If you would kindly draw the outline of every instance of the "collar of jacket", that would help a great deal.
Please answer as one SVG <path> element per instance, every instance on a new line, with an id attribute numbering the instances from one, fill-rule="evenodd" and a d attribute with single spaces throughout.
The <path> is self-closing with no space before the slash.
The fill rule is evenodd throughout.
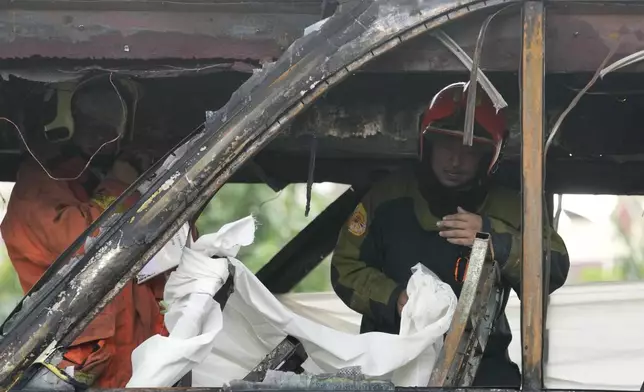
<path id="1" fill-rule="evenodd" d="M 427 165 L 419 165 L 415 171 L 415 175 L 417 183 L 417 187 L 421 196 L 430 212 L 439 219 L 447 215 L 456 213 L 459 206 L 464 209 L 471 212 L 479 212 L 485 203 L 488 195 L 488 185 L 486 181 L 480 177 L 477 177 L 469 183 L 461 187 L 454 189 L 448 188 L 440 184 L 433 172 Z"/>

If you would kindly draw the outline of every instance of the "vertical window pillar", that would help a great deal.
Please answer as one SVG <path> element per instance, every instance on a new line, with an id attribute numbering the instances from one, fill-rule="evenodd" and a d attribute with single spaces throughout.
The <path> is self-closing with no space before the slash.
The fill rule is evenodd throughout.
<path id="1" fill-rule="evenodd" d="M 522 168 L 522 266 L 521 301 L 522 305 L 521 318 L 522 342 L 522 390 L 527 391 L 537 391 L 543 387 L 543 371 L 542 367 L 543 349 L 543 323 L 544 300 L 543 229 L 543 180 L 544 120 L 545 38 L 545 9 L 543 1 L 526 1 L 523 6 L 522 21 L 521 104 L 522 148 L 521 152 Z"/>

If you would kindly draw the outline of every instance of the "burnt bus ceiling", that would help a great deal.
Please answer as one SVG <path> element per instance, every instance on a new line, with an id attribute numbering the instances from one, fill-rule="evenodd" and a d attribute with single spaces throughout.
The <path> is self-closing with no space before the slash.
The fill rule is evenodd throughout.
<path id="1" fill-rule="evenodd" d="M 270 0 L 253 2 L 237 1 L 170 1 L 155 0 L 121 1 L 26 0 L 18 2 L 0 2 L 0 60 L 40 58 L 87 60 L 165 60 L 174 59 L 246 63 L 256 66 L 262 62 L 275 60 L 292 42 L 303 34 L 304 29 L 322 18 L 326 3 L 335 3 L 331 0 Z M 641 49 L 641 38 L 644 33 L 643 7 L 631 4 L 627 7 L 607 4 L 584 5 L 557 2 L 549 4 L 546 29 L 547 69 L 548 73 L 571 72 L 593 72 L 619 38 L 620 44 L 615 57 L 622 57 Z M 461 71 L 465 69 L 452 54 L 430 35 L 426 34 L 387 53 L 369 65 L 366 70 L 394 72 Z M 480 64 L 484 70 L 501 71 L 517 71 L 520 57 L 521 24 L 518 12 L 511 11 L 496 16 L 488 28 Z M 487 15 L 476 13 L 461 18 L 443 29 L 468 53 L 472 55 L 481 23 Z M 643 71 L 644 63 L 630 67 L 628 71 Z M 339 7 L 351 7 L 351 2 L 342 0 Z"/>
<path id="2" fill-rule="evenodd" d="M 241 172 L 235 177 L 236 181 L 251 182 L 266 181 L 266 175 L 280 182 L 306 182 L 312 138 L 317 142 L 315 180 L 358 184 L 369 180 L 375 172 L 390 170 L 403 162 L 413 162 L 418 156 L 418 123 L 420 114 L 435 92 L 448 83 L 468 79 L 466 73 L 452 73 L 439 75 L 419 74 L 372 74 L 356 74 L 331 91 L 302 114 L 255 159 L 266 173 L 258 175 L 256 166 Z M 557 179 L 572 170 L 579 181 L 587 181 L 576 175 L 586 173 L 588 185 L 596 183 L 591 175 L 603 169 L 610 181 L 622 181 L 618 189 L 640 189 L 639 180 L 629 178 L 621 180 L 612 174 L 625 160 L 637 173 L 644 149 L 644 91 L 634 91 L 629 87 L 639 85 L 643 76 L 616 74 L 597 84 L 568 116 L 548 156 L 553 175 L 548 174 L 549 179 Z M 203 123 L 205 110 L 217 110 L 246 78 L 248 74 L 227 72 L 201 77 L 142 80 L 147 90 L 137 115 L 138 127 L 134 137 L 153 140 L 166 139 L 170 145 Z M 518 160 L 520 148 L 518 90 L 517 75 L 512 73 L 489 73 L 490 78 L 510 105 L 506 110 L 511 135 L 505 150 L 501 172 L 505 181 L 519 187 Z M 549 75 L 546 87 L 547 120 L 550 125 L 591 75 Z M 4 121 L 0 126 L 0 149 L 1 180 L 13 181 L 19 158 L 20 142 L 14 129 Z M 4 96 L 4 111 L 10 104 L 21 106 L 20 93 L 37 84 L 24 82 L 7 83 L 3 91 L 15 99 Z M 42 127 L 35 116 L 27 116 L 25 121 L 31 141 Z M 43 109 L 31 103 L 30 113 L 40 113 Z M 575 186 L 562 177 L 563 185 Z M 582 184 L 581 190 L 589 190 L 588 186 Z"/>
<path id="3" fill-rule="evenodd" d="M 265 0 L 254 2 L 239 0 L 132 0 L 125 1 L 119 0 L 21 0 L 19 6 L 9 1 L 0 1 L 0 5 L 4 8 L 8 3 L 12 9 L 31 10 L 77 10 L 100 11 L 110 10 L 137 11 L 161 11 L 184 12 L 196 12 L 211 11 L 215 12 L 258 13 L 309 14 L 317 14 L 327 1 L 323 0 Z"/>
<path id="4" fill-rule="evenodd" d="M 467 80 L 467 74 L 435 75 L 355 75 L 328 94 L 295 120 L 288 130 L 268 147 L 269 150 L 294 153 L 306 152 L 312 135 L 318 139 L 319 157 L 413 158 L 418 153 L 418 127 L 420 115 L 436 91 L 450 82 Z M 553 157 L 599 157 L 603 155 L 633 155 L 644 151 L 644 122 L 644 91 L 635 91 L 628 87 L 638 85 L 644 76 L 636 75 L 610 75 L 610 82 L 599 83 L 580 102 L 567 118 L 551 152 Z M 487 74 L 509 104 L 505 110 L 511 135 L 504 154 L 506 158 L 517 159 L 520 151 L 520 134 L 517 74 Z M 553 75 L 546 79 L 546 107 L 548 125 L 552 124 L 591 75 Z"/>
<path id="5" fill-rule="evenodd" d="M 182 76 L 174 87 L 159 88 L 158 97 L 164 97 L 158 113 L 176 113 L 163 123 L 170 139 L 190 131 L 203 120 L 203 111 L 217 109 L 246 78 L 225 69 L 250 70 L 278 57 L 307 27 L 321 18 L 322 1 L 287 2 L 278 0 L 252 3 L 214 1 L 165 3 L 156 1 L 110 2 L 99 1 L 84 5 L 75 1 L 47 2 L 28 0 L 19 8 L 0 10 L 0 61 L 0 71 L 33 78 L 34 68 L 77 72 L 98 67 L 105 69 L 124 68 L 167 68 L 164 76 Z M 448 82 L 468 79 L 462 64 L 431 35 L 423 35 L 389 52 L 334 90 L 300 117 L 256 159 L 269 172 L 285 181 L 305 181 L 309 151 L 313 135 L 317 140 L 317 179 L 344 182 L 362 181 L 377 162 L 387 170 L 401 160 L 413 161 L 417 153 L 417 125 L 419 113 L 435 91 Z M 640 77 L 621 72 L 598 84 L 568 117 L 549 156 L 550 163 L 566 163 L 565 170 L 557 168 L 549 179 L 575 174 L 587 167 L 603 171 L 617 184 L 612 188 L 627 192 L 644 192 L 644 185 L 636 179 L 624 178 L 619 165 L 629 164 L 638 172 L 644 144 L 641 116 L 642 97 L 639 91 L 626 91 L 639 84 Z M 641 37 L 644 31 L 643 7 L 566 5 L 561 2 L 549 6 L 546 33 L 548 79 L 546 91 L 547 118 L 551 122 L 583 86 L 619 38 L 615 59 L 641 49 Z M 517 12 L 507 12 L 493 19 L 486 36 L 481 65 L 510 104 L 508 111 L 511 135 L 503 168 L 511 173 L 511 182 L 518 185 L 518 172 L 513 164 L 519 156 L 518 75 L 521 23 Z M 6 124 L 0 124 L 0 180 L 12 180 L 15 176 L 19 144 L 14 130 Z M 472 54 L 483 17 L 474 13 L 443 29 L 468 53 Z M 186 77 L 195 73 L 167 74 L 177 60 L 211 67 L 208 72 L 222 71 L 202 77 Z M 18 101 L 4 91 L 2 111 L 13 115 Z M 235 177 L 240 181 L 259 181 L 256 171 Z M 644 70 L 644 62 L 626 69 L 629 73 Z M 149 86 L 163 85 L 166 81 L 151 80 Z M 341 169 L 353 161 L 353 170 Z M 575 189 L 592 190 L 592 185 Z M 293 160 L 305 162 L 294 167 Z M 608 89 L 618 93 L 603 94 Z"/>
<path id="6" fill-rule="evenodd" d="M 137 1 L 58 1 L 50 2 L 26 0 L 10 3 L 11 8 L 0 9 L 0 59 L 22 59 L 36 56 L 41 58 L 146 60 L 163 59 L 229 59 L 258 62 L 275 60 L 296 39 L 301 36 L 305 27 L 321 19 L 322 0 L 308 1 L 267 1 L 249 2 L 235 1 L 187 2 Z"/>
<path id="7" fill-rule="evenodd" d="M 640 6 L 631 4 L 627 7 L 600 2 L 593 4 L 566 4 L 562 2 L 550 2 L 547 9 L 546 28 L 546 73 L 594 72 L 614 46 L 620 41 L 614 58 L 617 59 L 642 50 L 642 37 L 644 33 L 644 5 Z M 452 71 L 459 71 L 464 69 L 461 63 L 429 33 L 421 36 L 387 53 L 367 66 L 366 70 L 394 72 L 422 72 L 443 70 Z M 508 12 L 497 15 L 490 24 L 487 30 L 481 56 L 481 69 L 489 71 L 518 71 L 521 55 L 521 19 L 517 13 Z M 474 13 L 444 27 L 443 30 L 471 57 L 474 51 L 480 27 L 488 15 L 478 13 Z M 628 72 L 640 72 L 644 70 L 644 62 L 628 67 Z"/>
<path id="8" fill-rule="evenodd" d="M 256 162 L 271 176 L 286 182 L 305 182 L 308 175 L 308 162 L 313 137 L 317 143 L 315 174 L 315 181 L 333 181 L 357 184 L 368 181 L 379 171 L 388 171 L 402 163 L 413 163 L 418 155 L 418 126 L 420 114 L 436 91 L 447 83 L 468 78 L 465 74 L 454 74 L 447 76 L 373 74 L 354 76 L 339 86 L 297 118 L 287 130 L 258 155 Z M 643 76 L 633 75 L 611 75 L 608 80 L 598 83 L 569 115 L 563 125 L 549 153 L 547 179 L 551 190 L 579 193 L 643 193 L 644 181 L 638 174 L 644 166 L 644 93 L 630 88 L 639 84 Z M 517 75 L 508 73 L 488 75 L 510 105 L 506 110 L 511 135 L 504 153 L 504 160 L 497 178 L 508 185 L 518 188 L 520 176 L 518 165 L 520 150 L 520 134 Z M 590 79 L 591 75 L 550 75 L 546 83 L 546 124 L 549 129 L 577 92 Z M 253 181 L 254 171 L 238 174 L 238 181 Z"/>

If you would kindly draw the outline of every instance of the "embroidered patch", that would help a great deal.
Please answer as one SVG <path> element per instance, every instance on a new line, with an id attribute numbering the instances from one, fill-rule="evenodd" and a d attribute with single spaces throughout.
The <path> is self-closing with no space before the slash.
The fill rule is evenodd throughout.
<path id="1" fill-rule="evenodd" d="M 364 207 L 361 202 L 356 208 L 353 213 L 349 220 L 348 225 L 348 229 L 350 233 L 356 236 L 362 236 L 366 232 L 367 224 L 367 215 Z"/>

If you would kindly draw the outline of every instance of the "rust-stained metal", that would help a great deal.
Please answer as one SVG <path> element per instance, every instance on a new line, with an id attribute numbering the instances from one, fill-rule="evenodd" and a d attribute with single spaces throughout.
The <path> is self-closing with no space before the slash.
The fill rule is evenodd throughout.
<path id="1" fill-rule="evenodd" d="M 489 336 L 500 309 L 503 298 L 499 269 L 493 258 L 490 235 L 486 233 L 477 233 L 472 249 L 467 271 L 467 275 L 449 331 L 444 341 L 443 347 L 438 357 L 429 382 L 429 387 L 456 387 L 471 386 L 486 347 Z"/>
<path id="2" fill-rule="evenodd" d="M 292 14 L 213 11 L 195 12 L 94 11 L 80 10 L 0 10 L 0 59 L 22 59 L 37 56 L 41 58 L 146 60 L 155 59 L 225 59 L 260 62 L 277 59 L 291 43 L 301 36 L 305 27 L 319 20 L 319 14 Z"/>
<path id="3" fill-rule="evenodd" d="M 300 13 L 319 14 L 323 4 L 323 0 L 301 0 L 296 2 L 289 0 L 265 0 L 254 2 L 238 0 L 107 0 L 22 0 L 18 2 L 10 0 L 0 0 L 0 9 L 23 10 L 68 10 L 111 11 L 161 11 L 184 12 L 209 12 L 265 13 L 276 13 L 295 14 Z"/>
<path id="4" fill-rule="evenodd" d="M 616 56 L 623 57 L 642 49 L 642 31 L 644 31 L 644 3 L 632 3 L 627 7 L 601 2 L 585 5 L 566 2 L 558 2 L 548 7 L 548 23 L 546 27 L 547 51 L 546 68 L 549 73 L 594 72 L 619 37 L 621 44 Z M 420 72 L 467 71 L 464 65 L 457 59 L 432 36 L 425 35 L 386 54 L 369 65 L 365 70 L 376 72 Z M 481 70 L 486 71 L 501 71 L 516 72 L 521 56 L 521 24 L 516 10 L 510 10 L 496 17 L 486 33 L 485 48 L 481 58 Z M 481 13 L 465 16 L 462 23 L 451 24 L 442 28 L 466 53 L 474 53 L 479 27 L 488 15 Z M 643 72 L 644 64 L 640 63 L 618 72 Z"/>
<path id="5" fill-rule="evenodd" d="M 522 311 L 521 315 L 522 341 L 522 387 L 524 391 L 539 391 L 543 385 L 542 359 L 543 353 L 543 316 L 544 312 L 543 299 L 543 188 L 544 116 L 545 42 L 544 30 L 545 22 L 545 7 L 542 1 L 527 1 L 523 8 L 522 58 L 521 67 L 521 81 L 522 169 L 522 208 L 523 212 L 522 235 L 522 267 L 521 294 Z"/>
<path id="6" fill-rule="evenodd" d="M 21 59 L 33 57 L 59 59 L 181 59 L 259 61 L 276 58 L 310 25 L 319 20 L 321 1 L 284 2 L 274 1 L 259 2 L 159 1 L 23 1 L 6 3 L 11 9 L 0 7 L 0 59 Z M 593 72 L 618 35 L 624 40 L 617 56 L 624 56 L 641 49 L 641 33 L 644 29 L 644 5 L 629 1 L 628 13 L 617 2 L 603 1 L 588 5 L 567 1 L 558 1 L 549 8 L 551 23 L 547 26 L 548 52 L 547 68 L 549 72 Z M 389 72 L 411 71 L 464 71 L 465 67 L 433 37 L 424 36 L 397 49 L 373 62 L 368 69 Z M 485 71 L 516 71 L 520 56 L 520 26 L 516 12 L 509 12 L 496 18 L 486 35 L 486 50 L 481 59 Z M 445 30 L 467 53 L 473 53 L 480 25 L 488 15 L 465 15 L 465 22 L 446 26 Z M 644 63 L 629 67 L 628 71 L 643 72 Z"/>

